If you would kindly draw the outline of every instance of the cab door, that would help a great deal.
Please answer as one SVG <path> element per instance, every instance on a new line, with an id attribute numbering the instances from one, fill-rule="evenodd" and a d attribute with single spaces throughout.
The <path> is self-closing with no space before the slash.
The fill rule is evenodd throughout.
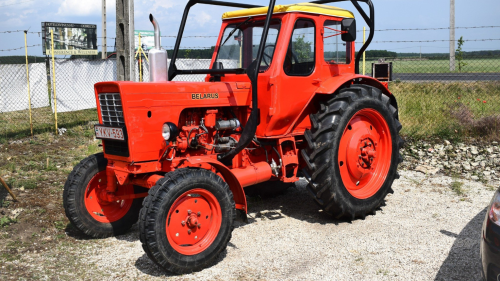
<path id="1" fill-rule="evenodd" d="M 284 135 L 290 126 L 300 114 L 306 104 L 319 85 L 319 72 L 316 67 L 317 59 L 317 48 L 318 28 L 314 18 L 303 15 L 297 15 L 294 20 L 293 29 L 288 39 L 287 48 L 283 58 L 278 61 L 283 61 L 276 76 L 271 78 L 271 105 L 268 118 L 269 122 L 266 132 L 266 136 L 275 136 Z"/>

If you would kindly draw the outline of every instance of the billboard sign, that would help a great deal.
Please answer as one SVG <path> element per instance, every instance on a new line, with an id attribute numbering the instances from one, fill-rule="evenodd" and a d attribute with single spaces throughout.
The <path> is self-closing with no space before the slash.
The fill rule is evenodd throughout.
<path id="1" fill-rule="evenodd" d="M 98 55 L 96 25 L 90 24 L 57 23 L 55 22 L 42 22 L 43 55 L 51 55 L 51 30 L 53 30 L 54 44 L 54 55 Z"/>
<path id="2" fill-rule="evenodd" d="M 135 43 L 135 49 L 137 52 L 139 45 L 139 32 L 141 36 L 141 41 L 142 49 L 146 52 L 147 52 L 154 47 L 154 31 L 142 30 L 136 30 L 134 31 Z"/>

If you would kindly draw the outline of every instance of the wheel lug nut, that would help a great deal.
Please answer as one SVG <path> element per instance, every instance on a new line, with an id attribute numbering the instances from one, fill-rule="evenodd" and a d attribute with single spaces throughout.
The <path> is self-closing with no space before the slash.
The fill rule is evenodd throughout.
<path id="1" fill-rule="evenodd" d="M 181 223 L 183 227 L 185 225 L 185 221 L 183 221 Z"/>
<path id="2" fill-rule="evenodd" d="M 201 224 L 199 222 L 198 224 L 198 228 L 201 228 Z"/>
<path id="3" fill-rule="evenodd" d="M 198 211 L 197 216 L 201 216 L 201 212 L 199 212 Z"/>
<path id="4" fill-rule="evenodd" d="M 191 210 L 186 211 L 189 213 L 187 214 L 191 214 Z"/>
<path id="5" fill-rule="evenodd" d="M 190 233 L 192 232 L 189 228 L 188 233 L 188 234 L 192 234 Z"/>

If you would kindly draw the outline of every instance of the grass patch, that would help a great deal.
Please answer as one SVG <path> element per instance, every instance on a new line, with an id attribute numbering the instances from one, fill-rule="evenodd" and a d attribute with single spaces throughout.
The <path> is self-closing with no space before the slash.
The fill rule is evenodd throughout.
<path id="1" fill-rule="evenodd" d="M 4 216 L 6 217 L 1 217 L 0 220 L 0 227 L 4 227 L 17 222 L 17 220 L 16 219 L 12 219 L 8 217 Z"/>
<path id="2" fill-rule="evenodd" d="M 457 180 L 457 178 L 453 177 L 453 179 L 450 185 L 450 188 L 459 196 L 463 196 L 465 195 L 465 191 L 463 187 L 464 183 Z"/>
<path id="3" fill-rule="evenodd" d="M 19 188 L 23 187 L 26 189 L 34 189 L 37 187 L 37 183 L 38 179 L 36 178 L 19 179 L 17 178 L 12 177 L 7 180 L 7 184 L 12 188 Z"/>
<path id="4" fill-rule="evenodd" d="M 399 82 L 391 83 L 389 88 L 396 98 L 398 103 L 400 120 L 403 126 L 402 135 L 420 139 L 432 136 L 458 140 L 464 137 L 479 137 L 500 140 L 500 82 L 496 82 L 450 83 L 417 83 Z"/>
<path id="5" fill-rule="evenodd" d="M 0 114 L 0 141 L 11 138 L 22 138 L 31 134 L 30 119 L 28 110 L 20 110 L 22 111 L 6 112 Z M 70 128 L 75 126 L 87 124 L 88 122 L 98 120 L 96 109 L 86 109 L 88 110 L 83 110 L 71 112 L 58 113 L 58 128 Z M 48 132 L 55 133 L 55 119 L 51 107 L 34 108 L 32 110 L 33 130 L 34 134 L 40 134 Z"/>

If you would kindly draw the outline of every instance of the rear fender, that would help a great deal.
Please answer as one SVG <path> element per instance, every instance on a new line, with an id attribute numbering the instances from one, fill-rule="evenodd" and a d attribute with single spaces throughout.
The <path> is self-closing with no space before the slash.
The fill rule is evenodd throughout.
<path id="1" fill-rule="evenodd" d="M 198 166 L 205 163 L 213 167 L 221 174 L 223 178 L 229 186 L 234 198 L 236 209 L 242 210 L 247 212 L 247 206 L 246 197 L 242 186 L 236 177 L 227 166 L 216 160 L 208 156 L 197 156 L 195 157 L 190 157 L 186 159 L 184 164 L 187 164 L 187 166 Z"/>
<path id="2" fill-rule="evenodd" d="M 383 83 L 376 79 L 368 76 L 353 74 L 343 74 L 345 75 L 335 76 L 330 78 L 321 83 L 320 87 L 316 90 L 315 94 L 332 94 L 336 92 L 340 88 L 349 86 L 355 83 L 363 85 L 368 85 L 379 89 L 384 94 L 390 98 L 391 105 L 398 109 L 396 98 L 394 96 Z M 361 79 L 355 82 L 354 79 Z"/>

